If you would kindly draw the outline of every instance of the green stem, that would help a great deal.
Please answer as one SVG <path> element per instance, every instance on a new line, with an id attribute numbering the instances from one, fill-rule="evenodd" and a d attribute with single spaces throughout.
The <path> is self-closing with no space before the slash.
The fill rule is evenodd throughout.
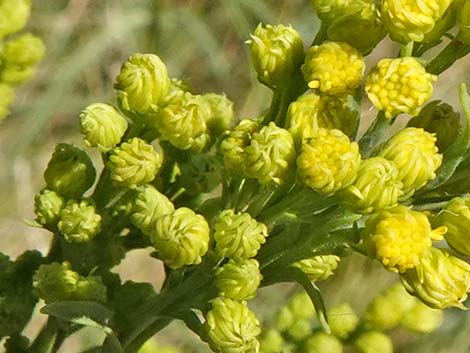
<path id="1" fill-rule="evenodd" d="M 393 122 L 392 120 L 386 118 L 384 112 L 379 112 L 374 122 L 370 125 L 368 129 L 359 141 L 359 145 L 361 153 L 363 157 L 368 157 L 372 151 L 374 147 L 376 147 L 390 127 Z"/>
<path id="2" fill-rule="evenodd" d="M 281 89 L 277 88 L 273 90 L 273 95 L 271 103 L 269 110 L 264 117 L 262 121 L 262 125 L 264 126 L 268 124 L 269 122 L 274 120 L 280 104 L 283 93 Z"/>
<path id="3" fill-rule="evenodd" d="M 447 69 L 455 63 L 459 59 L 470 53 L 470 45 L 467 45 L 457 39 L 453 39 L 427 66 L 426 71 L 434 75 L 438 75 Z"/>
<path id="4" fill-rule="evenodd" d="M 312 43 L 312 46 L 318 45 L 322 44 L 326 39 L 327 41 L 327 32 L 328 26 L 322 21 L 319 29 Z"/>
<path id="5" fill-rule="evenodd" d="M 172 318 L 163 317 L 157 319 L 137 336 L 134 340 L 129 343 L 124 349 L 124 353 L 134 353 L 138 352 L 142 345 L 154 335 L 165 327 L 172 322 Z"/>
<path id="6" fill-rule="evenodd" d="M 30 348 L 30 351 L 36 353 L 55 353 L 59 347 L 55 347 L 59 329 L 58 321 L 53 317 L 49 317 L 48 321 L 43 327 L 33 342 Z"/>
<path id="7" fill-rule="evenodd" d="M 400 57 L 408 57 L 412 56 L 414 43 L 415 42 L 411 41 L 406 44 L 407 45 L 402 45 L 400 51 Z"/>

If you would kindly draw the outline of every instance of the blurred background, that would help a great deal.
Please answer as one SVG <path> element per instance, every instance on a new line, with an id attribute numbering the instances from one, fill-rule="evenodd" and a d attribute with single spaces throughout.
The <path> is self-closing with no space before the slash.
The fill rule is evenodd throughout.
<path id="1" fill-rule="evenodd" d="M 33 12 L 27 28 L 44 39 L 48 51 L 35 78 L 20 88 L 11 116 L 0 126 L 0 196 L 0 249 L 14 258 L 26 248 L 37 248 L 46 252 L 49 239 L 47 232 L 26 226 L 24 219 L 33 219 L 33 197 L 44 185 L 42 174 L 55 144 L 62 141 L 82 145 L 78 130 L 78 113 L 88 104 L 99 101 L 114 102 L 112 86 L 121 64 L 133 52 L 150 52 L 158 54 L 167 64 L 172 77 L 179 77 L 189 81 L 196 92 L 224 93 L 235 102 L 236 116 L 240 118 L 257 116 L 269 103 L 270 91 L 258 83 L 251 67 L 247 47 L 244 43 L 259 22 L 290 24 L 299 31 L 308 47 L 320 24 L 307 0 L 38 0 L 33 2 Z M 396 279 L 374 263 L 358 256 L 352 256 L 341 263 L 336 277 L 321 285 L 328 306 L 347 301 L 360 313 L 373 296 Z M 470 353 L 470 313 L 448 310 L 443 327 L 431 336 L 413 336 L 399 331 L 393 333 L 398 353 Z M 153 282 L 157 288 L 162 281 L 159 261 L 148 258 L 143 250 L 130 254 L 116 270 L 126 279 Z M 457 85 L 462 81 L 470 82 L 470 59 L 466 58 L 439 77 L 434 98 L 444 100 L 458 110 Z M 268 322 L 279 307 L 296 288 L 286 284 L 281 288 L 268 288 L 261 290 L 258 299 L 253 302 L 253 308 L 264 321 Z M 158 335 L 158 341 L 181 348 L 181 352 L 208 352 L 208 348 L 179 323 L 174 323 Z M 79 352 L 79 345 L 89 345 L 101 338 L 89 329 L 69 340 L 60 352 Z M 398 47 L 386 39 L 367 59 L 370 66 L 383 56 L 395 56 Z M 38 314 L 27 330 L 33 335 L 44 318 Z M 373 115 L 368 103 L 363 104 L 363 122 L 369 121 Z"/>

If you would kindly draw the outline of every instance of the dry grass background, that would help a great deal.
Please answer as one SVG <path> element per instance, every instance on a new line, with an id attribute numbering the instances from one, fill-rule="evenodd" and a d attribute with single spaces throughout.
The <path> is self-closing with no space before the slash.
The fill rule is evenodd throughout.
<path id="1" fill-rule="evenodd" d="M 20 89 L 12 115 L 0 128 L 0 242 L 0 249 L 14 258 L 26 248 L 37 248 L 46 252 L 50 236 L 44 231 L 26 226 L 22 219 L 33 219 L 33 194 L 44 186 L 42 174 L 56 143 L 64 141 L 81 145 L 77 118 L 79 111 L 89 103 L 99 101 L 113 101 L 112 84 L 122 62 L 133 52 L 154 52 L 161 56 L 168 65 L 171 76 L 188 79 L 196 91 L 224 93 L 235 102 L 237 117 L 253 117 L 269 104 L 269 91 L 257 83 L 255 75 L 250 66 L 245 40 L 259 22 L 292 24 L 302 35 L 306 43 L 310 43 L 318 27 L 318 21 L 306 0 L 96 0 L 36 0 L 28 28 L 45 38 L 48 51 L 35 79 Z M 360 312 L 372 297 L 395 278 L 370 261 L 354 256 L 342 262 L 335 278 L 322 285 L 327 303 L 331 305 L 345 301 L 349 302 Z M 431 337 L 417 338 L 398 332 L 393 333 L 397 342 L 402 342 L 400 353 L 470 353 L 470 315 L 462 312 L 449 311 L 442 329 Z M 151 281 L 157 288 L 161 282 L 161 268 L 158 262 L 147 257 L 145 251 L 137 251 L 130 254 L 116 270 L 126 279 Z M 470 59 L 463 59 L 454 67 L 441 75 L 436 86 L 435 98 L 445 100 L 458 110 L 457 87 L 461 81 L 470 82 Z M 281 290 L 263 289 L 252 305 L 264 320 L 268 320 L 294 288 L 285 284 Z M 207 348 L 176 322 L 158 335 L 158 340 L 200 352 L 208 352 Z M 67 341 L 61 352 L 78 352 L 78 345 L 90 344 L 100 339 L 93 330 L 86 330 Z M 395 55 L 397 46 L 385 40 L 368 58 L 369 67 L 381 57 Z M 362 129 L 374 117 L 369 104 L 364 103 Z M 39 314 L 28 328 L 28 332 L 35 333 L 43 317 Z M 407 121 L 401 117 L 401 125 Z"/>

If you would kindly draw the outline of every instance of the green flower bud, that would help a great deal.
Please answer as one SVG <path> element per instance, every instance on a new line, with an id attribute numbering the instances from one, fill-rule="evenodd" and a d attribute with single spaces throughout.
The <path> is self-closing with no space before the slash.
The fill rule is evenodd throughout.
<path id="1" fill-rule="evenodd" d="M 178 95 L 169 100 L 163 108 L 157 113 L 156 120 L 156 126 L 161 134 L 161 138 L 168 141 L 174 146 L 180 149 L 185 150 L 201 151 L 211 139 L 208 134 L 206 121 L 211 117 L 211 106 L 201 95 L 194 95 L 187 92 L 182 95 Z"/>
<path id="2" fill-rule="evenodd" d="M 98 147 L 104 151 L 115 146 L 120 142 L 128 126 L 126 119 L 112 106 L 104 103 L 94 103 L 85 108 L 80 115 L 80 130 L 84 138 L 84 141 L 87 146 Z"/>
<path id="3" fill-rule="evenodd" d="M 368 326 L 374 329 L 381 330 L 388 330 L 397 327 L 402 321 L 406 313 L 415 306 L 418 300 L 406 292 L 403 286 L 399 282 L 377 296 L 372 300 L 367 307 L 364 315 L 364 319 Z"/>
<path id="4" fill-rule="evenodd" d="M 49 264 L 41 265 L 33 276 L 33 285 L 38 295 L 47 303 L 71 299 L 76 291 L 77 285 L 80 279 L 80 275 L 72 270 L 70 264 L 66 262 L 62 263 L 62 264 L 55 262 Z"/>
<path id="5" fill-rule="evenodd" d="M 453 143 L 461 128 L 460 121 L 460 114 L 453 111 L 452 107 L 445 103 L 441 103 L 438 101 L 432 101 L 423 108 L 419 114 L 408 122 L 409 127 L 421 128 L 437 137 L 435 144 L 441 152 Z"/>
<path id="6" fill-rule="evenodd" d="M 293 323 L 287 330 L 287 334 L 289 338 L 295 341 L 302 341 L 312 334 L 312 332 L 313 326 L 311 321 L 310 320 L 302 319 L 296 319 Z"/>
<path id="7" fill-rule="evenodd" d="M 38 37 L 30 33 L 26 33 L 16 37 L 6 42 L 1 53 L 2 64 L 5 66 L 24 66 L 28 67 L 36 65 L 43 57 L 45 53 L 45 46 L 42 40 Z"/>
<path id="8" fill-rule="evenodd" d="M 299 33 L 290 26 L 280 25 L 268 25 L 264 26 L 260 23 L 247 42 L 250 46 L 252 61 L 260 82 L 273 89 L 286 83 L 302 62 L 304 55 L 303 43 Z"/>
<path id="9" fill-rule="evenodd" d="M 7 35 L 20 31 L 25 25 L 30 15 L 31 7 L 31 0 L 2 0 L 0 3 L 0 38 L 4 37 Z"/>
<path id="10" fill-rule="evenodd" d="M 234 173 L 240 173 L 245 157 L 245 149 L 250 143 L 253 134 L 260 130 L 260 123 L 250 119 L 244 119 L 230 131 L 228 135 L 222 142 L 220 148 L 224 158 L 225 167 L 230 171 Z"/>
<path id="11" fill-rule="evenodd" d="M 369 331 L 360 335 L 354 342 L 354 346 L 358 353 L 393 353 L 393 345 L 392 341 L 389 336 L 377 331 Z"/>
<path id="12" fill-rule="evenodd" d="M 445 238 L 448 244 L 453 248 L 466 256 L 470 256 L 470 199 L 469 195 L 464 197 L 458 197 L 451 200 L 441 211 L 436 218 L 437 224 L 447 228 L 447 233 L 445 234 Z"/>
<path id="13" fill-rule="evenodd" d="M 348 187 L 342 195 L 344 205 L 349 209 L 359 213 L 369 213 L 383 209 L 392 207 L 397 205 L 399 197 L 403 195 L 402 189 L 403 185 L 398 178 L 399 175 L 398 170 L 393 163 L 381 157 L 373 157 L 362 161 L 354 184 Z"/>
<path id="14" fill-rule="evenodd" d="M 41 225 L 49 227 L 55 227 L 59 219 L 61 211 L 64 205 L 64 201 L 62 197 L 55 192 L 51 190 L 46 189 L 35 195 L 35 209 L 36 219 Z"/>
<path id="15" fill-rule="evenodd" d="M 311 299 L 305 291 L 301 291 L 292 296 L 290 300 L 289 299 L 288 307 L 295 319 L 311 320 L 316 316 L 316 312 Z"/>
<path id="16" fill-rule="evenodd" d="M 268 235 L 266 225 L 255 220 L 247 213 L 236 213 L 232 210 L 225 210 L 220 213 L 214 228 L 215 251 L 221 256 L 237 260 L 253 258 L 256 255 L 262 244 L 264 244 Z"/>
<path id="17" fill-rule="evenodd" d="M 430 223 L 425 214 L 411 210 L 407 207 L 403 206 L 398 206 L 388 210 L 384 210 L 374 215 L 366 220 L 365 233 L 368 237 L 366 240 L 367 244 L 370 248 L 371 255 L 377 258 L 389 271 L 402 273 L 417 266 L 420 261 L 420 257 L 428 251 L 432 245 L 432 240 L 441 240 L 446 230 L 443 226 L 432 231 Z"/>
<path id="18" fill-rule="evenodd" d="M 273 182 L 277 184 L 282 183 L 283 178 L 295 160 L 295 148 L 292 136 L 287 130 L 277 127 L 272 121 L 268 126 L 264 126 L 260 131 L 253 134 L 250 145 L 245 148 L 244 173 L 249 177 L 257 179 L 261 183 L 268 183 Z"/>
<path id="19" fill-rule="evenodd" d="M 78 281 L 74 295 L 74 300 L 84 300 L 91 301 L 106 302 L 106 295 L 107 289 L 104 285 L 100 276 L 89 276 L 85 278 L 83 277 Z"/>
<path id="20" fill-rule="evenodd" d="M 118 101 L 122 110 L 144 114 L 148 112 L 151 107 L 159 105 L 163 100 L 169 91 L 170 83 L 166 66 L 157 55 L 151 54 L 134 54 L 122 65 L 120 73 L 117 77 L 115 87 Z"/>
<path id="21" fill-rule="evenodd" d="M 431 97 L 433 93 L 433 82 L 437 81 L 437 76 L 428 74 L 423 66 L 417 59 L 410 57 L 390 59 L 383 59 L 378 62 L 377 66 L 372 69 L 367 77 L 365 85 L 365 90 L 369 99 L 373 104 L 377 110 L 384 112 L 386 118 L 391 119 L 399 114 L 404 113 L 414 116 L 418 114 L 421 108 Z"/>
<path id="22" fill-rule="evenodd" d="M 318 256 L 315 256 L 311 258 L 301 260 L 291 265 L 298 268 L 307 275 L 310 281 L 320 281 L 325 280 L 334 274 L 334 270 L 338 267 L 337 266 L 340 259 L 337 255 L 322 255 Z"/>
<path id="23" fill-rule="evenodd" d="M 302 65 L 302 72 L 306 81 L 308 82 L 308 86 L 313 89 L 318 89 L 323 93 L 333 95 L 351 92 L 360 85 L 365 68 L 365 63 L 361 53 L 346 43 L 327 42 L 321 45 L 311 47 L 307 52 L 304 65 Z"/>
<path id="24" fill-rule="evenodd" d="M 401 323 L 401 326 L 406 329 L 418 333 L 430 333 L 434 331 L 440 327 L 443 321 L 443 313 L 441 310 L 435 309 L 430 308 L 421 302 L 417 302 L 415 306 L 405 313 L 405 315 Z"/>
<path id="25" fill-rule="evenodd" d="M 359 319 L 357 315 L 354 311 L 349 304 L 346 303 L 330 308 L 327 312 L 328 321 L 332 334 L 337 337 L 341 339 L 345 339 L 355 330 L 359 323 Z"/>
<path id="26" fill-rule="evenodd" d="M 12 65 L 10 66 L 5 66 L 1 68 L 0 75 L 0 81 L 1 81 L 7 84 L 13 85 L 17 85 L 22 83 L 32 78 L 36 73 L 36 66 L 24 66 Z"/>
<path id="27" fill-rule="evenodd" d="M 239 301 L 246 300 L 254 298 L 262 278 L 259 268 L 259 262 L 253 259 L 246 259 L 244 260 L 231 260 L 216 271 L 216 277 L 215 284 L 222 296 Z"/>
<path id="28" fill-rule="evenodd" d="M 343 353 L 343 346 L 340 340 L 334 336 L 322 332 L 318 332 L 310 337 L 304 344 L 304 352 L 309 353 Z"/>
<path id="29" fill-rule="evenodd" d="M 442 162 L 442 155 L 438 153 L 438 150 L 435 144 L 436 140 L 435 136 L 427 132 L 422 129 L 409 127 L 402 130 L 395 134 L 384 146 L 378 155 L 393 162 L 396 166 L 398 170 L 398 178 L 403 184 L 404 200 L 413 195 L 415 191 L 420 189 L 426 185 L 428 181 L 433 180 L 436 176 L 435 172 L 440 166 Z"/>
<path id="30" fill-rule="evenodd" d="M 107 165 L 111 173 L 111 179 L 120 184 L 132 188 L 149 183 L 154 179 L 162 163 L 163 158 L 153 147 L 152 145 L 139 138 L 132 138 L 113 149 L 109 158 Z"/>
<path id="31" fill-rule="evenodd" d="M 441 309 L 452 307 L 464 308 L 463 303 L 466 299 L 470 290 L 470 265 L 464 261 L 451 255 L 446 251 L 434 248 L 430 248 L 419 260 L 419 262 L 414 269 L 406 271 L 401 277 L 402 282 L 409 293 L 417 297 L 426 304 L 432 308 Z"/>
<path id="32" fill-rule="evenodd" d="M 13 102 L 15 98 L 15 93 L 12 87 L 8 85 L 0 83 L 0 122 L 6 117 L 10 114 L 9 106 L 10 108 L 10 106 Z"/>
<path id="33" fill-rule="evenodd" d="M 449 6 L 445 12 L 442 17 L 441 17 L 436 21 L 434 26 L 432 30 L 424 35 L 423 42 L 426 43 L 436 43 L 441 41 L 443 36 L 453 27 L 456 23 L 457 8 L 460 1 L 453 1 Z"/>
<path id="34" fill-rule="evenodd" d="M 424 39 L 424 35 L 433 29 L 436 21 L 440 19 L 445 12 L 452 1 L 450 0 L 425 0 L 419 3 L 413 0 L 383 0 L 381 11 L 382 21 L 390 36 L 395 41 L 406 43 L 412 41 L 420 42 Z"/>
<path id="35" fill-rule="evenodd" d="M 339 17 L 344 11 L 344 10 L 349 3 L 349 0 L 310 0 L 310 4 L 311 3 L 317 15 L 321 20 L 323 22 L 328 24 L 334 21 L 334 19 Z"/>
<path id="36" fill-rule="evenodd" d="M 466 45 L 470 45 L 470 2 L 467 0 L 461 0 L 460 5 L 457 11 L 457 22 L 459 25 L 460 31 L 458 35 L 458 39 L 462 40 Z"/>
<path id="37" fill-rule="evenodd" d="M 65 240 L 70 243 L 83 243 L 88 242 L 96 236 L 100 232 L 101 222 L 101 216 L 95 212 L 95 208 L 89 201 L 85 200 L 78 202 L 74 200 L 69 200 L 65 206 L 60 212 L 60 220 L 57 225 L 59 230 L 64 236 Z"/>
<path id="38" fill-rule="evenodd" d="M 230 299 L 222 298 L 217 298 L 211 302 L 212 309 L 207 313 L 204 328 L 207 335 L 209 345 L 214 352 L 223 353 L 255 353 L 259 351 L 259 344 L 257 337 L 261 332 L 260 324 L 254 313 L 248 308 L 245 302 L 240 303 Z"/>
<path id="39" fill-rule="evenodd" d="M 164 105 L 169 101 L 176 96 L 182 96 L 187 92 L 191 92 L 191 88 L 188 82 L 180 80 L 180 79 L 173 78 L 171 79 L 170 80 L 170 84 L 169 91 L 166 96 L 165 96 L 163 105 Z"/>
<path id="40" fill-rule="evenodd" d="M 276 316 L 276 328 L 281 332 L 286 332 L 289 328 L 293 326 L 296 319 L 296 317 L 292 311 L 290 307 L 281 307 L 279 311 Z"/>
<path id="41" fill-rule="evenodd" d="M 274 329 L 270 329 L 265 333 L 264 334 L 260 341 L 260 352 L 267 353 L 276 353 L 283 352 L 284 342 L 284 340 L 282 336 L 278 331 Z"/>
<path id="42" fill-rule="evenodd" d="M 360 164 L 361 158 L 357 142 L 351 142 L 347 136 L 339 130 L 319 129 L 318 134 L 303 143 L 300 155 L 297 159 L 297 168 L 299 176 L 303 183 L 315 191 L 328 194 L 333 193 L 348 186 L 354 181 Z"/>
<path id="43" fill-rule="evenodd" d="M 228 99 L 225 95 L 221 95 L 213 93 L 209 93 L 202 96 L 203 98 L 208 104 L 210 108 L 211 112 L 209 116 L 206 121 L 207 126 L 209 130 L 213 135 L 217 136 L 227 130 L 229 125 L 232 121 L 234 119 L 233 102 Z"/>
<path id="44" fill-rule="evenodd" d="M 204 217 L 193 212 L 191 209 L 182 207 L 172 213 L 164 215 L 157 219 L 154 232 L 150 236 L 151 241 L 157 252 L 160 259 L 168 266 L 173 269 L 179 268 L 185 265 L 199 264 L 208 250 L 209 242 L 209 227 Z"/>
<path id="45" fill-rule="evenodd" d="M 57 145 L 44 173 L 44 177 L 48 188 L 67 198 L 78 198 L 93 185 L 96 176 L 96 172 L 92 163 L 86 152 L 71 145 L 62 143 Z"/>
<path id="46" fill-rule="evenodd" d="M 145 185 L 137 189 L 137 195 L 133 204 L 131 222 L 145 234 L 149 236 L 155 231 L 156 223 L 159 218 L 165 215 L 170 214 L 175 210 L 173 203 L 164 195 L 151 185 Z"/>

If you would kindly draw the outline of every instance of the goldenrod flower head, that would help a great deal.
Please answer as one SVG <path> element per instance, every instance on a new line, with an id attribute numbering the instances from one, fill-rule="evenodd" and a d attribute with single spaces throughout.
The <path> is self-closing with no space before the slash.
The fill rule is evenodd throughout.
<path id="1" fill-rule="evenodd" d="M 293 137 L 287 130 L 276 126 L 272 121 L 268 126 L 264 126 L 260 131 L 253 134 L 249 145 L 245 148 L 244 159 L 244 174 L 249 177 L 257 179 L 261 183 L 268 183 L 273 182 L 277 184 L 282 183 L 283 178 L 286 173 L 295 160 L 295 149 Z"/>
<path id="2" fill-rule="evenodd" d="M 417 297 L 430 307 L 438 309 L 444 309 L 450 307 L 464 308 L 463 303 L 466 299 L 470 290 L 470 265 L 462 260 L 449 254 L 447 251 L 434 248 L 431 248 L 420 257 L 419 262 L 414 269 L 407 271 L 400 276 L 403 284 L 409 293 Z"/>
<path id="3" fill-rule="evenodd" d="M 161 193 L 153 186 L 148 184 L 140 187 L 137 190 L 137 194 L 133 203 L 131 219 L 132 223 L 146 235 L 150 236 L 155 230 L 157 220 L 164 215 L 172 213 L 175 209 L 173 204 L 166 196 Z"/>
<path id="4" fill-rule="evenodd" d="M 416 298 L 407 293 L 401 283 L 397 283 L 382 293 L 376 296 L 369 304 L 366 309 L 364 316 L 365 322 L 374 329 L 381 330 L 387 330 L 392 329 L 400 325 L 406 313 L 415 306 L 418 301 Z"/>
<path id="5" fill-rule="evenodd" d="M 234 118 L 233 102 L 224 95 L 217 94 L 213 93 L 203 94 L 203 99 L 207 102 L 209 106 L 211 111 L 209 116 L 206 120 L 207 127 L 211 133 L 217 136 L 227 130 L 230 124 Z"/>
<path id="6" fill-rule="evenodd" d="M 311 47 L 307 52 L 305 62 L 302 66 L 302 70 L 304 77 L 307 82 L 309 87 L 313 89 L 317 88 L 323 93 L 333 95 L 351 92 L 360 85 L 365 68 L 365 63 L 360 52 L 359 52 L 348 44 L 340 42 L 327 42 L 321 45 Z"/>
<path id="7" fill-rule="evenodd" d="M 309 353 L 343 353 L 343 346 L 340 340 L 334 336 L 322 332 L 318 332 L 313 335 L 306 340 L 304 344 L 304 352 Z"/>
<path id="8" fill-rule="evenodd" d="M 0 83 L 0 122 L 11 113 L 9 108 L 10 106 L 13 102 L 15 98 L 15 93 L 12 87 L 11 86 L 6 84 Z"/>
<path id="9" fill-rule="evenodd" d="M 55 227 L 58 221 L 60 212 L 64 205 L 64 201 L 62 197 L 55 192 L 51 190 L 46 189 L 35 195 L 34 209 L 36 217 L 36 219 L 41 225 L 49 227 Z"/>
<path id="10" fill-rule="evenodd" d="M 48 188 L 67 198 L 78 198 L 94 184 L 96 172 L 92 163 L 86 152 L 68 144 L 62 143 L 57 145 L 44 173 L 44 177 Z"/>
<path id="11" fill-rule="evenodd" d="M 393 163 L 381 157 L 372 157 L 361 162 L 355 182 L 344 191 L 343 196 L 343 202 L 347 208 L 359 213 L 369 213 L 383 209 L 392 207 L 397 205 L 399 197 L 403 194 L 402 190 L 403 184 L 398 178 L 399 174 L 398 170 Z"/>
<path id="12" fill-rule="evenodd" d="M 367 77 L 365 85 L 365 90 L 368 97 L 377 110 L 384 112 L 386 118 L 390 119 L 402 113 L 409 114 L 413 116 L 418 114 L 421 108 L 431 97 L 433 93 L 433 82 L 437 81 L 437 76 L 426 73 L 425 69 L 417 59 L 410 57 L 390 59 L 381 59 L 371 71 Z"/>
<path id="13" fill-rule="evenodd" d="M 231 299 L 223 298 L 216 298 L 211 303 L 212 309 L 207 313 L 204 328 L 207 335 L 209 345 L 214 352 L 223 353 L 259 353 L 259 342 L 257 337 L 261 332 L 261 326 L 255 314 L 248 308 L 245 302 L 238 302 Z"/>
<path id="14" fill-rule="evenodd" d="M 163 100 L 169 91 L 170 83 L 166 66 L 158 56 L 153 54 L 142 54 L 138 53 L 132 55 L 122 66 L 119 74 L 116 79 L 115 87 L 118 101 L 123 110 L 143 114 L 147 113 L 152 106 L 158 106 Z"/>
<path id="15" fill-rule="evenodd" d="M 413 268 L 419 264 L 420 258 L 432 245 L 432 240 L 441 240 L 446 228 L 442 227 L 432 230 L 430 223 L 425 214 L 411 210 L 404 206 L 398 206 L 391 209 L 381 211 L 367 220 L 365 230 L 368 237 L 366 241 L 371 248 L 372 253 L 389 271 L 402 273 Z"/>
<path id="16" fill-rule="evenodd" d="M 270 88 L 274 88 L 282 84 L 290 79 L 292 74 L 301 63 L 303 59 L 304 55 L 303 43 L 299 33 L 290 26 L 280 25 L 268 25 L 264 26 L 260 23 L 250 37 L 252 38 L 246 42 L 250 45 L 251 54 L 253 65 L 258 75 L 258 80 Z"/>
<path id="17" fill-rule="evenodd" d="M 311 281 L 320 281 L 325 280 L 334 274 L 334 270 L 338 267 L 337 266 L 340 259 L 337 255 L 321 255 L 310 258 L 301 260 L 291 265 L 298 268 L 306 274 Z"/>
<path id="18" fill-rule="evenodd" d="M 246 259 L 242 260 L 230 260 L 216 271 L 216 275 L 215 286 L 219 289 L 221 296 L 239 301 L 246 300 L 254 298 L 262 278 L 259 268 L 259 262 L 253 259 Z"/>
<path id="19" fill-rule="evenodd" d="M 311 299 L 305 291 L 298 291 L 295 295 L 291 297 L 287 306 L 294 318 L 294 320 L 311 320 L 316 316 L 316 312 Z"/>
<path id="20" fill-rule="evenodd" d="M 19 31 L 24 27 L 30 15 L 31 7 L 31 0 L 2 0 L 0 3 L 0 39 L 5 36 Z"/>
<path id="21" fill-rule="evenodd" d="M 451 3 L 443 15 L 436 21 L 434 26 L 432 30 L 424 35 L 422 42 L 425 43 L 435 43 L 441 40 L 442 36 L 443 38 L 447 32 L 455 26 L 456 22 L 457 13 L 459 3 L 463 3 L 465 1 L 452 1 Z"/>
<path id="22" fill-rule="evenodd" d="M 88 242 L 92 239 L 99 233 L 101 226 L 101 216 L 95 212 L 95 207 L 89 201 L 85 200 L 78 202 L 74 200 L 69 200 L 60 212 L 60 219 L 57 225 L 59 230 L 63 235 L 66 241 L 70 243 L 83 243 Z"/>
<path id="23" fill-rule="evenodd" d="M 111 152 L 107 165 L 111 173 L 111 179 L 120 184 L 132 188 L 149 183 L 154 179 L 162 163 L 163 158 L 154 148 L 152 145 L 139 138 L 135 137 L 123 143 L 118 147 L 114 148 Z"/>
<path id="24" fill-rule="evenodd" d="M 383 147 L 379 154 L 380 156 L 393 162 L 398 170 L 398 178 L 403 184 L 403 188 L 404 198 L 410 197 L 415 191 L 420 189 L 425 186 L 428 181 L 433 180 L 436 176 L 435 172 L 440 166 L 442 162 L 442 155 L 438 153 L 436 145 L 436 137 L 422 129 L 409 127 L 402 130 L 395 134 Z"/>
<path id="25" fill-rule="evenodd" d="M 390 36 L 393 40 L 404 43 L 412 41 L 421 42 L 426 34 L 432 30 L 437 20 L 444 14 L 452 0 L 426 0 L 422 1 L 410 0 L 384 0 L 382 4 L 381 11 L 382 21 Z"/>
<path id="26" fill-rule="evenodd" d="M 0 55 L 2 61 L 2 65 L 7 67 L 10 66 L 24 66 L 28 67 L 33 66 L 39 62 L 43 57 L 45 53 L 45 46 L 42 40 L 38 37 L 30 33 L 26 33 L 5 42 L 3 49 Z"/>
<path id="27" fill-rule="evenodd" d="M 232 210 L 224 210 L 219 216 L 214 228 L 215 251 L 221 256 L 233 259 L 250 259 L 256 255 L 262 244 L 264 244 L 268 235 L 266 225 L 253 219 L 248 213 L 236 213 Z"/>
<path id="28" fill-rule="evenodd" d="M 210 139 L 208 134 L 206 122 L 211 116 L 211 105 L 201 96 L 192 94 L 187 92 L 182 95 L 178 95 L 171 98 L 157 114 L 156 125 L 161 134 L 161 138 L 168 141 L 174 146 L 183 150 L 189 150 L 199 151 L 204 148 Z"/>
<path id="29" fill-rule="evenodd" d="M 406 329 L 418 333 L 430 333 L 434 331 L 440 327 L 443 321 L 443 311 L 438 309 L 434 309 L 429 307 L 421 302 L 418 301 L 410 310 L 406 312 L 402 321 L 401 326 Z"/>
<path id="30" fill-rule="evenodd" d="M 154 232 L 150 236 L 151 241 L 157 252 L 160 259 L 168 266 L 173 269 L 176 269 L 186 265 L 192 265 L 201 263 L 203 256 L 207 253 L 209 244 L 209 225 L 203 216 L 197 214 L 189 208 L 182 207 L 177 209 L 172 213 L 164 215 L 157 219 Z"/>
<path id="31" fill-rule="evenodd" d="M 243 162 L 245 158 L 245 149 L 250 143 L 253 134 L 260 130 L 260 124 L 256 121 L 249 119 L 243 119 L 229 133 L 227 137 L 222 142 L 220 148 L 224 158 L 225 167 L 231 171 L 231 172 L 240 173 L 242 168 Z"/>
<path id="32" fill-rule="evenodd" d="M 80 114 L 80 130 L 83 136 L 85 144 L 88 146 L 97 147 L 104 151 L 117 145 L 121 140 L 128 126 L 127 120 L 112 106 L 104 103 L 95 103 L 86 107 Z"/>
<path id="33" fill-rule="evenodd" d="M 466 256 L 470 256 L 470 199 L 469 195 L 464 197 L 458 197 L 451 200 L 441 211 L 436 218 L 437 224 L 447 227 L 447 233 L 445 234 L 445 238 L 448 244 L 453 248 Z"/>
<path id="34" fill-rule="evenodd" d="M 274 329 L 268 329 L 263 335 L 260 341 L 260 352 L 267 353 L 278 353 L 283 351 L 284 339 L 280 333 L 280 332 Z"/>
<path id="35" fill-rule="evenodd" d="M 421 128 L 430 133 L 436 136 L 436 140 L 435 144 L 442 153 L 445 149 L 453 143 L 460 130 L 460 114 L 454 111 L 451 106 L 445 103 L 441 103 L 438 101 L 433 101 L 426 105 L 417 116 L 410 120 L 407 126 L 412 127 Z"/>
<path id="36" fill-rule="evenodd" d="M 326 194 L 333 193 L 350 185 L 354 181 L 360 164 L 361 158 L 358 146 L 356 142 L 351 142 L 347 136 L 339 130 L 334 129 L 330 130 L 320 128 L 315 136 L 305 141 L 302 146 L 301 152 L 297 160 L 297 168 L 299 176 L 303 183 L 314 190 Z"/>
<path id="37" fill-rule="evenodd" d="M 359 319 L 357 315 L 349 304 L 345 303 L 328 309 L 327 313 L 328 321 L 332 334 L 337 337 L 341 339 L 345 339 L 355 330 L 359 323 Z"/>
<path id="38" fill-rule="evenodd" d="M 377 331 L 369 331 L 361 334 L 354 342 L 354 346 L 357 352 L 358 353 L 393 353 L 393 344 L 391 338 L 387 335 L 381 332 Z"/>

